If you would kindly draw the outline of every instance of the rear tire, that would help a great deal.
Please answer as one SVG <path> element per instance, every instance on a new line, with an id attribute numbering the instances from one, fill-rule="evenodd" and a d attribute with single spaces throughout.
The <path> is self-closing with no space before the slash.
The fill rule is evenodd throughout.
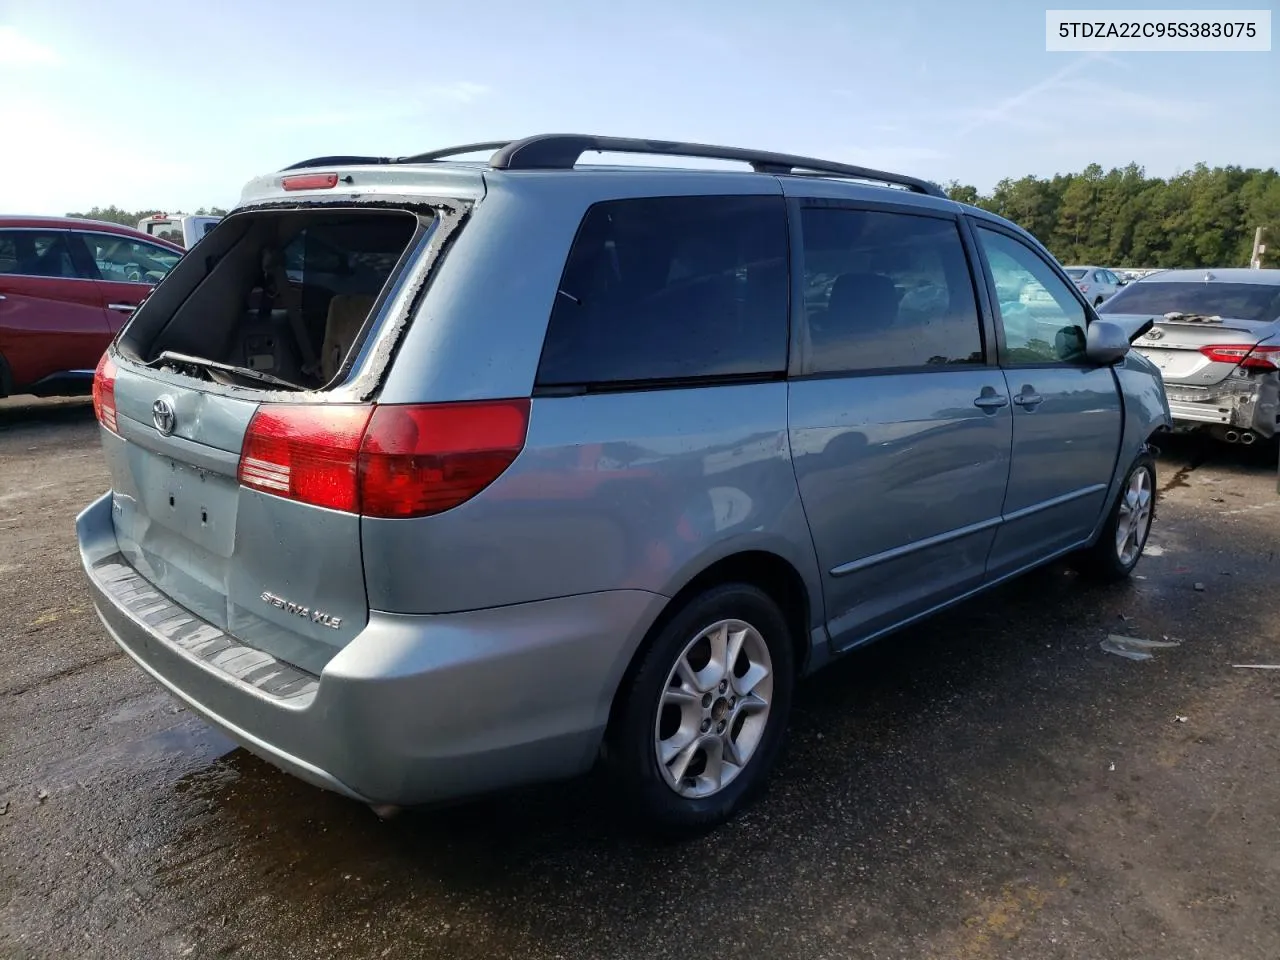
<path id="1" fill-rule="evenodd" d="M 714 587 L 691 599 L 659 630 L 621 691 L 609 738 L 608 759 L 619 786 L 642 820 L 661 828 L 679 830 L 707 829 L 735 815 L 763 785 L 781 750 L 791 704 L 795 670 L 794 646 L 789 625 L 775 600 L 750 584 L 733 583 Z"/>
<path id="2" fill-rule="evenodd" d="M 1146 544 L 1154 518 L 1156 502 L 1156 472 L 1154 460 L 1145 450 L 1135 460 L 1126 474 L 1116 499 L 1095 544 L 1077 556 L 1076 565 L 1082 574 L 1103 582 L 1115 582 L 1128 578 L 1140 559 Z"/>

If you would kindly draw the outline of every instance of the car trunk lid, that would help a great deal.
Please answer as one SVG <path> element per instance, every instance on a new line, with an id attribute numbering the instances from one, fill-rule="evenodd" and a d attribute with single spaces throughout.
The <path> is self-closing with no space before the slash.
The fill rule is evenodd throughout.
<path id="1" fill-rule="evenodd" d="M 359 517 L 351 514 L 295 502 L 240 485 L 237 475 L 245 433 L 259 405 L 254 399 L 217 395 L 182 385 L 177 379 L 126 364 L 117 369 L 114 385 L 115 432 L 104 431 L 104 449 L 112 480 L 114 525 L 121 554 L 156 588 L 189 611 L 249 645 L 314 674 L 365 625 L 368 613 L 360 551 Z"/>
<path id="2" fill-rule="evenodd" d="M 1248 356 L 1255 362 L 1261 357 L 1271 355 L 1270 344 L 1258 345 L 1268 340 L 1274 328 L 1273 324 L 1239 319 L 1180 314 L 1168 314 L 1161 316 L 1133 316 L 1103 315 L 1109 321 L 1154 321 L 1150 331 L 1134 341 L 1134 346 L 1160 369 L 1165 381 L 1190 386 L 1211 386 L 1219 383 L 1236 372 Z"/>

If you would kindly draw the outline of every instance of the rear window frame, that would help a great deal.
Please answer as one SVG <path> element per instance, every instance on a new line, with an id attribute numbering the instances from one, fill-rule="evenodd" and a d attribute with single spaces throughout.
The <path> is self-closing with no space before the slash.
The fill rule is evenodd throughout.
<path id="1" fill-rule="evenodd" d="M 419 219 L 415 229 L 334 379 L 320 388 L 292 390 L 265 385 L 228 385 L 170 370 L 162 370 L 142 359 L 129 337 L 152 298 L 147 298 L 113 340 L 108 352 L 114 360 L 156 379 L 167 379 L 208 393 L 261 402 L 362 403 L 374 399 L 389 373 L 404 334 L 417 317 L 423 300 L 446 257 L 448 250 L 475 205 L 473 200 L 454 197 L 380 194 L 369 198 L 348 195 L 324 200 L 267 198 L 235 209 L 214 224 L 209 236 L 226 225 L 232 227 L 252 215 L 265 213 L 356 212 L 363 214 L 379 211 L 412 215 Z M 190 262 L 204 262 L 204 273 L 173 308 L 175 313 L 209 273 L 220 254 L 202 238 L 201 250 L 190 249 L 169 276 L 177 274 Z M 410 284 L 417 285 L 397 315 L 386 315 L 386 309 Z M 145 335 L 145 347 L 163 335 L 163 326 Z"/>

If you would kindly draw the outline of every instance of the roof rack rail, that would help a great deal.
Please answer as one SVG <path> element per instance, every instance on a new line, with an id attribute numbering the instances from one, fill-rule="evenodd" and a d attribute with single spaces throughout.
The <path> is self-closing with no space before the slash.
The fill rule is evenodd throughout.
<path id="1" fill-rule="evenodd" d="M 917 193 L 944 198 L 947 194 L 935 184 L 914 177 L 852 165 L 793 155 L 748 149 L 681 142 L 566 134 L 548 134 L 534 136 L 501 145 L 489 161 L 492 168 L 510 170 L 569 169 L 576 165 L 583 153 L 592 151 L 730 160 L 748 163 L 755 172 L 777 174 L 810 173 L 871 181 L 905 187 Z"/>
<path id="2" fill-rule="evenodd" d="M 424 163 L 466 154 L 487 151 L 492 152 L 508 146 L 512 141 L 507 139 L 500 141 L 490 141 L 467 144 L 430 151 L 410 156 L 397 158 L 394 163 Z"/>
<path id="3" fill-rule="evenodd" d="M 283 171 L 321 166 L 388 164 L 396 162 L 393 158 L 383 157 L 355 156 L 338 155 L 318 157 L 298 162 L 282 168 Z"/>

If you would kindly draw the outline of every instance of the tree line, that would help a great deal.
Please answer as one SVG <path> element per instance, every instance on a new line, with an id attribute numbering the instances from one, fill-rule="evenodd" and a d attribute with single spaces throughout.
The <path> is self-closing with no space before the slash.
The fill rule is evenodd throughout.
<path id="1" fill-rule="evenodd" d="M 1264 266 L 1280 266 L 1280 174 L 1273 168 L 1209 167 L 1202 163 L 1170 179 L 1148 177 L 1137 163 L 1106 171 L 1092 163 L 1082 173 L 1001 180 L 989 195 L 982 195 L 972 186 L 951 182 L 944 187 L 951 198 L 976 205 L 1015 222 L 1044 242 L 1061 262 L 1121 267 L 1180 268 L 1248 266 L 1256 227 L 1264 227 Z"/>
<path id="2" fill-rule="evenodd" d="M 169 212 L 162 210 L 143 210 L 131 212 L 112 205 L 107 207 L 94 206 L 86 212 L 69 212 L 65 216 L 114 223 L 136 228 L 139 222 L 154 215 Z M 197 216 L 224 216 L 228 213 L 227 209 L 218 207 L 201 207 L 192 213 Z"/>

